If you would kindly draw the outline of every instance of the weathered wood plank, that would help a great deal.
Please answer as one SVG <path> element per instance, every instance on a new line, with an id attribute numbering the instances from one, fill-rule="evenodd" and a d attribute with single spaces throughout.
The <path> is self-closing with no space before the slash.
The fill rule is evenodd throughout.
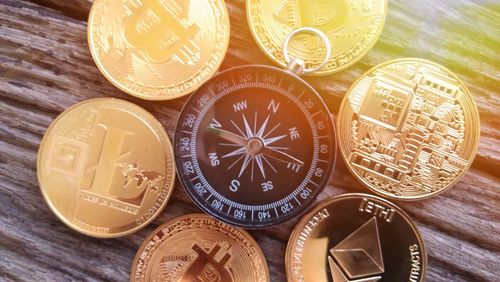
<path id="1" fill-rule="evenodd" d="M 24 1 L 0 0 L 0 215 L 0 276 L 8 280 L 69 280 L 114 281 L 127 279 L 131 262 L 140 243 L 155 227 L 169 219 L 186 213 L 199 211 L 178 183 L 168 207 L 154 223 L 139 232 L 124 238 L 109 240 L 99 240 L 77 234 L 58 221 L 43 201 L 36 179 L 36 152 L 42 135 L 54 117 L 68 106 L 88 98 L 108 96 L 117 97 L 137 103 L 153 113 L 172 136 L 178 114 L 186 98 L 168 102 L 154 103 L 141 101 L 122 93 L 105 80 L 93 63 L 86 42 L 86 16 L 92 2 L 87 0 L 66 1 L 48 0 Z M 465 0 L 436 2 L 425 0 L 414 2 L 390 0 L 390 13 L 382 38 L 371 53 L 349 70 L 324 78 L 307 78 L 322 95 L 334 114 L 344 94 L 355 79 L 370 67 L 389 59 L 408 56 L 428 58 L 448 66 L 459 74 L 475 96 L 481 114 L 482 132 L 478 155 L 472 168 L 456 186 L 439 196 L 429 200 L 413 203 L 399 203 L 417 222 L 425 238 L 429 253 L 428 281 L 494 281 L 500 274 L 497 266 L 500 253 L 498 239 L 500 232 L 500 200 L 497 168 L 500 164 L 499 121 L 497 111 L 499 103 L 500 67 L 500 34 L 498 30 L 499 5 L 494 6 L 493 1 L 469 1 Z M 232 30 L 230 47 L 222 68 L 251 63 L 271 64 L 255 44 L 246 25 L 243 0 L 227 2 L 231 17 Z M 278 227 L 251 232 L 261 245 L 266 255 L 274 281 L 285 281 L 283 257 L 289 234 L 296 220 Z M 366 192 L 347 170 L 342 160 L 338 159 L 334 176 L 320 199 L 348 191 Z"/>

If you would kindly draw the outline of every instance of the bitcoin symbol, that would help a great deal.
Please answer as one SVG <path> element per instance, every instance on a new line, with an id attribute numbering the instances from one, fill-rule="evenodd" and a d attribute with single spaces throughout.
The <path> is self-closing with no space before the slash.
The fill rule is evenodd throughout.
<path id="1" fill-rule="evenodd" d="M 338 1 L 325 0 L 319 1 L 299 0 L 298 3 L 299 13 L 301 20 L 301 26 L 309 26 L 321 29 L 329 32 L 338 30 L 344 27 L 348 21 L 350 12 L 350 8 L 346 0 Z"/>
<path id="2" fill-rule="evenodd" d="M 229 282 L 234 281 L 232 273 L 225 266 L 231 257 L 228 253 L 225 253 L 222 258 L 218 261 L 215 260 L 215 256 L 220 252 L 221 247 L 218 243 L 208 252 L 196 244 L 194 244 L 192 248 L 198 255 L 197 257 L 190 265 L 179 280 L 180 281 L 210 282 Z"/>
<path id="3" fill-rule="evenodd" d="M 169 1 L 149 0 L 143 0 L 142 4 L 140 0 L 129 0 L 125 5 L 132 15 L 127 18 L 125 23 L 123 32 L 124 36 L 128 43 L 139 50 L 139 52 L 146 61 L 154 63 L 161 63 L 169 60 L 173 58 L 183 64 L 195 65 L 200 59 L 200 48 L 192 41 L 200 29 L 196 24 L 187 25 L 190 1 Z"/>
<path id="4" fill-rule="evenodd" d="M 327 0 L 318 0 L 314 1 L 304 0 L 282 0 L 274 11 L 274 17 L 280 22 L 293 29 L 301 27 L 313 27 L 321 30 L 328 34 L 339 30 L 345 27 L 351 17 L 351 7 L 346 0 L 333 1 Z M 323 56 L 325 51 L 322 41 L 318 37 L 307 34 L 296 36 L 295 41 L 300 42 L 301 45 L 310 50 Z"/>

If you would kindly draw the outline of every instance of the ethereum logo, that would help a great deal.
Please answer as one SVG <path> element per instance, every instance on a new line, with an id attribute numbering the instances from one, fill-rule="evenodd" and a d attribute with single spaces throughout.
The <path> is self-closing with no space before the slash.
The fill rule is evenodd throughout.
<path id="1" fill-rule="evenodd" d="M 384 268 L 377 223 L 376 218 L 373 217 L 342 241 L 330 250 L 331 255 L 328 259 L 332 277 L 334 282 L 374 282 L 381 279 L 380 274 L 384 273 Z"/>

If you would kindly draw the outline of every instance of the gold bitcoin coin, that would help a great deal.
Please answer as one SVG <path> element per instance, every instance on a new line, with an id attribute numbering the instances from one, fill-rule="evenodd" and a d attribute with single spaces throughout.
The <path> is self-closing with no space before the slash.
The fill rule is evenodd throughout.
<path id="1" fill-rule="evenodd" d="M 159 227 L 144 241 L 137 253 L 132 265 L 130 281 L 134 282 L 145 281 L 163 281 L 167 282 L 188 281 L 209 281 L 232 282 L 248 281 L 261 282 L 269 281 L 269 275 L 266 260 L 259 246 L 249 234 L 243 230 L 224 223 L 204 214 L 193 214 L 179 217 Z"/>
<path id="2" fill-rule="evenodd" d="M 387 0 L 363 0 L 353 1 L 341 0 L 337 1 L 325 0 L 247 0 L 246 5 L 248 22 L 252 33 L 259 46 L 269 58 L 283 67 L 287 66 L 283 53 L 283 47 L 286 37 L 296 29 L 304 27 L 312 27 L 323 31 L 329 39 L 332 51 L 331 57 L 323 68 L 313 74 L 325 75 L 333 73 L 349 67 L 366 55 L 376 42 L 382 32 L 387 12 Z M 306 68 L 315 68 L 321 64 L 325 56 L 326 50 L 320 38 L 312 34 L 304 33 L 290 41 L 289 52 L 291 57 L 303 59 L 306 63 Z"/>
<path id="3" fill-rule="evenodd" d="M 464 83 L 449 70 L 432 62 L 418 59 L 403 59 L 384 63 L 370 70 L 355 82 L 344 99 L 337 118 L 337 128 L 340 151 L 350 170 L 359 180 L 375 193 L 391 198 L 405 200 L 413 200 L 431 197 L 451 186 L 463 176 L 471 164 L 475 156 L 479 140 L 480 128 L 478 111 L 475 103 Z"/>
<path id="4" fill-rule="evenodd" d="M 134 232 L 151 222 L 161 211 L 167 203 L 173 188 L 175 176 L 175 167 L 173 163 L 173 150 L 168 136 L 162 126 L 153 116 L 143 109 L 131 103 L 116 99 L 106 98 L 85 101 L 75 105 L 64 112 L 51 124 L 40 145 L 38 156 L 38 178 L 43 195 L 50 207 L 61 220 L 76 231 L 95 237 L 118 237 Z"/>
<path id="5" fill-rule="evenodd" d="M 147 100 L 162 100 L 173 99 L 187 94 L 195 90 L 215 73 L 223 60 L 229 43 L 229 19 L 224 0 L 189 0 L 185 1 L 143 0 L 95 0 L 91 9 L 88 25 L 88 39 L 92 55 L 98 67 L 105 77 L 117 87 L 130 94 Z"/>

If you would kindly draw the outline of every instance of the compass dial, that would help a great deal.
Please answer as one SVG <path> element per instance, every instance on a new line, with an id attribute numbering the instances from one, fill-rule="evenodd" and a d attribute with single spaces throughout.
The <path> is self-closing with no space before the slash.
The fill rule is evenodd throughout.
<path id="1" fill-rule="evenodd" d="M 180 116 L 175 135 L 176 160 L 181 181 L 192 198 L 203 210 L 224 221 L 247 228 L 259 228 L 281 223 L 305 211 L 328 182 L 333 167 L 335 155 L 334 130 L 329 112 L 318 94 L 307 84 L 296 76 L 276 68 L 263 66 L 245 66 L 224 71 L 202 86 L 187 102 Z"/>

